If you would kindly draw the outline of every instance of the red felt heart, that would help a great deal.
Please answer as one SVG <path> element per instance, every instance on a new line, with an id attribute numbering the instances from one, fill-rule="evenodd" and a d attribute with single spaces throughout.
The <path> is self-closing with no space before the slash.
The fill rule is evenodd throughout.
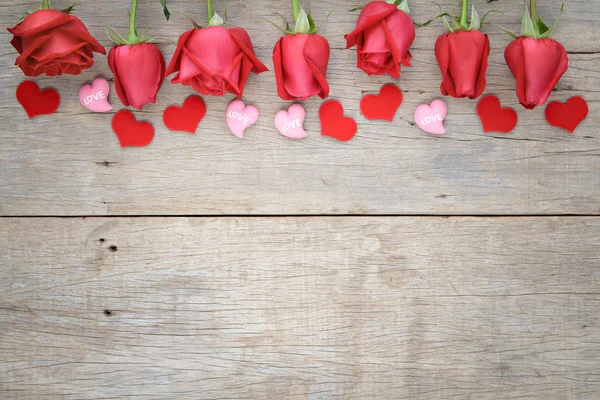
<path id="1" fill-rule="evenodd" d="M 16 91 L 16 96 L 18 101 L 23 107 L 28 115 L 29 119 L 40 115 L 51 114 L 57 110 L 60 104 L 60 97 L 57 91 L 53 89 L 41 90 L 35 81 L 23 81 L 18 87 Z"/>
<path id="2" fill-rule="evenodd" d="M 395 115 L 398 109 L 401 105 L 403 101 L 403 96 L 401 91 L 395 84 L 386 84 L 381 89 L 379 95 L 370 94 L 363 97 L 360 105 L 361 111 L 366 118 L 370 120 L 386 120 L 392 122 Z"/>
<path id="3" fill-rule="evenodd" d="M 566 104 L 559 102 L 551 102 L 547 107 L 545 111 L 546 118 L 549 124 L 553 126 L 562 128 L 572 133 L 575 131 L 579 124 L 586 119 L 589 112 L 587 102 L 582 98 L 577 96 L 569 99 Z"/>
<path id="4" fill-rule="evenodd" d="M 189 96 L 184 102 L 182 107 L 175 106 L 171 106 L 166 109 L 163 115 L 163 119 L 166 127 L 170 130 L 175 131 L 186 131 L 193 134 L 195 133 L 198 126 L 206 114 L 206 106 L 202 98 L 198 96 Z"/>
<path id="5" fill-rule="evenodd" d="M 112 127 L 119 140 L 121 147 L 142 147 L 147 145 L 154 139 L 154 127 L 148 122 L 137 122 L 134 114 L 127 110 L 121 110 L 115 114 L 112 120 Z"/>
<path id="6" fill-rule="evenodd" d="M 348 141 L 354 137 L 357 131 L 357 125 L 354 119 L 343 116 L 343 107 L 337 100 L 330 100 L 322 104 L 319 113 L 321 124 L 321 132 L 322 136 L 329 136 L 341 141 Z"/>
<path id="7" fill-rule="evenodd" d="M 484 132 L 498 132 L 507 133 L 512 131 L 517 126 L 518 118 L 516 111 L 511 108 L 502 108 L 499 100 L 496 96 L 488 95 L 480 100 L 477 107 L 477 111 L 482 123 Z"/>

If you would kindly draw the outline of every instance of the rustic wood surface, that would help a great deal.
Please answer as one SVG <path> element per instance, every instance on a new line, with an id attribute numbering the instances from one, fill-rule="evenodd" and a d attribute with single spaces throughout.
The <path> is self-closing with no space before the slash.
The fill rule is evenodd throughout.
<path id="1" fill-rule="evenodd" d="M 362 2 L 313 1 L 310 7 L 320 21 L 332 9 L 336 9 L 322 31 L 333 47 L 328 77 L 332 88 L 332 98 L 341 100 L 348 114 L 358 119 L 359 133 L 353 141 L 344 144 L 321 136 L 318 112 L 321 99 L 306 101 L 308 139 L 295 142 L 279 135 L 272 124 L 275 113 L 290 104 L 277 98 L 273 71 L 250 78 L 243 100 L 258 107 L 263 116 L 242 142 L 227 131 L 224 115 L 232 96 L 206 99 L 209 112 L 195 135 L 167 131 L 162 122 L 162 111 L 170 104 L 180 104 L 193 90 L 166 82 L 156 103 L 135 114 L 141 119 L 153 122 L 158 136 L 148 148 L 121 150 L 110 126 L 112 115 L 89 114 L 78 102 L 78 87 L 100 75 L 112 79 L 104 56 L 97 56 L 97 64 L 79 77 L 37 78 L 42 87 L 58 87 L 63 101 L 58 113 L 30 121 L 13 97 L 17 84 L 24 79 L 20 70 L 12 65 L 16 56 L 7 32 L 0 43 L 1 67 L 0 81 L 5 101 L 0 109 L 3 125 L 0 131 L 0 215 L 104 215 L 423 214 L 465 215 L 512 214 L 600 214 L 600 112 L 600 33 L 596 21 L 600 15 L 600 2 L 568 0 L 556 37 L 569 51 L 570 68 L 550 99 L 565 101 L 573 95 L 581 95 L 590 103 L 590 118 L 572 135 L 546 124 L 543 107 L 527 112 L 517 103 L 514 80 L 504 62 L 503 51 L 511 39 L 496 27 L 486 26 L 493 48 L 490 60 L 488 92 L 498 95 L 504 105 L 516 108 L 521 121 L 512 134 L 483 134 L 475 109 L 476 101 L 449 100 L 448 135 L 434 138 L 411 125 L 416 106 L 439 98 L 440 75 L 433 52 L 434 39 L 444 31 L 441 21 L 419 30 L 413 50 L 414 64 L 404 71 L 398 83 L 404 92 L 404 102 L 393 124 L 367 121 L 358 113 L 361 94 L 377 92 L 382 84 L 393 82 L 389 77 L 369 77 L 355 68 L 355 51 L 345 49 L 344 34 L 352 30 L 358 13 L 347 12 Z M 272 70 L 271 52 L 280 32 L 259 17 L 279 18 L 273 12 L 290 13 L 288 1 L 230 1 L 228 12 L 230 24 L 248 28 L 260 59 Z M 204 1 L 169 0 L 173 20 L 165 22 L 157 0 L 141 2 L 139 25 L 151 24 L 156 36 L 173 41 L 191 25 L 179 12 L 190 14 L 203 23 L 206 16 Z M 107 48 L 110 44 L 102 30 L 106 24 L 126 33 L 128 1 L 83 1 L 75 12 Z M 502 0 L 491 5 L 478 1 L 480 12 L 493 8 L 505 11 L 505 15 L 492 14 L 489 20 L 517 31 L 523 8 L 521 0 Z M 0 5 L 0 26 L 10 26 L 37 1 L 5 0 Z M 439 12 L 429 1 L 411 1 L 413 19 L 423 22 Z M 547 22 L 557 18 L 561 0 L 540 1 L 540 7 Z M 175 50 L 174 42 L 160 45 L 168 61 Z M 439 1 L 448 11 L 457 12 L 457 0 Z M 117 111 L 119 102 L 113 91 L 111 100 Z M 225 0 L 215 8 L 223 14 Z M 67 6 L 65 0 L 55 6 Z"/>
<path id="2" fill-rule="evenodd" d="M 261 118 L 242 142 L 227 131 L 223 114 L 232 97 L 205 99 L 209 112 L 195 135 L 167 131 L 161 114 L 168 105 L 182 103 L 192 89 L 164 83 L 158 102 L 134 114 L 154 124 L 157 136 L 148 148 L 121 150 L 109 124 L 113 114 L 90 114 L 77 100 L 78 87 L 100 75 L 112 80 L 104 55 L 80 77 L 35 78 L 42 87 L 57 87 L 63 99 L 58 113 L 29 120 L 14 98 L 16 86 L 25 79 L 13 63 L 16 55 L 6 31 L 0 41 L 0 89 L 4 98 L 0 111 L 0 399 L 239 399 L 596 400 L 600 398 L 600 29 L 600 1 L 568 0 L 556 38 L 566 46 L 571 66 L 550 99 L 564 101 L 577 94 L 589 101 L 590 116 L 573 135 L 545 124 L 543 107 L 530 112 L 519 107 L 502 51 L 511 39 L 492 26 L 486 26 L 492 45 L 487 91 L 518 111 L 519 125 L 512 134 L 483 134 L 473 100 L 448 100 L 447 136 L 433 138 L 411 125 L 414 109 L 439 97 L 439 72 L 432 49 L 436 37 L 444 31 L 440 21 L 418 30 L 412 67 L 405 69 L 398 83 L 405 98 L 393 124 L 365 120 L 359 113 L 360 97 L 394 81 L 387 77 L 368 77 L 355 68 L 355 51 L 345 49 L 344 34 L 352 30 L 358 13 L 347 12 L 364 1 L 323 0 L 310 3 L 318 21 L 335 9 L 322 31 L 333 47 L 328 77 L 333 95 L 359 123 L 358 136 L 347 144 L 319 136 L 318 99 L 306 101 L 308 138 L 297 142 L 281 137 L 272 126 L 274 113 L 290 105 L 277 98 L 273 72 L 251 77 L 243 98 L 260 109 Z M 259 17 L 290 13 L 288 0 L 230 0 L 228 9 L 229 23 L 248 29 L 260 59 L 272 70 L 271 51 L 280 33 Z M 157 0 L 145 0 L 140 3 L 139 26 L 150 24 L 169 62 L 178 35 L 190 27 L 184 12 L 203 22 L 206 8 L 201 0 L 168 0 L 173 20 L 164 22 Z M 128 1 L 81 1 L 75 12 L 106 47 L 111 46 L 102 31 L 107 24 L 126 32 Z M 517 31 L 523 7 L 521 0 L 501 0 L 491 5 L 479 0 L 479 11 L 496 8 L 506 13 L 489 17 L 496 23 Z M 12 26 L 26 11 L 35 9 L 38 0 L 0 1 L 0 26 Z M 424 22 L 439 12 L 429 1 L 410 0 L 413 19 Z M 560 0 L 539 0 L 542 15 L 548 22 L 557 17 Z M 457 12 L 458 0 L 440 0 L 446 11 Z M 110 99 L 116 111 L 121 108 L 113 90 Z M 216 10 L 223 15 L 225 1 L 216 1 Z M 71 4 L 54 0 L 55 8 Z"/>
<path id="3" fill-rule="evenodd" d="M 170 218 L 134 218 L 0 219 L 0 236 L 4 250 L 0 260 L 0 347 L 4 360 L 0 364 L 0 391 L 2 399 L 60 398 L 65 399 L 120 398 L 165 399 L 354 399 L 518 399 L 595 400 L 600 398 L 600 321 L 599 218 L 375 218 Z"/>

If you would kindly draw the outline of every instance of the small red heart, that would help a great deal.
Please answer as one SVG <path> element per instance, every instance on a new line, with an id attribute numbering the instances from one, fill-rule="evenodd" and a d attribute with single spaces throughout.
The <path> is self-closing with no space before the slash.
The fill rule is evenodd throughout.
<path id="1" fill-rule="evenodd" d="M 207 111 L 205 103 L 201 97 L 197 96 L 189 96 L 184 102 L 182 107 L 175 106 L 171 106 L 166 109 L 163 115 L 163 120 L 167 128 L 172 131 L 186 131 L 194 135 L 198 126 L 205 116 Z"/>
<path id="2" fill-rule="evenodd" d="M 397 111 L 403 101 L 403 96 L 401 91 L 395 84 L 387 84 L 382 87 L 378 95 L 371 94 L 363 97 L 360 105 L 361 111 L 365 117 L 370 120 L 386 120 L 392 122 Z"/>
<path id="3" fill-rule="evenodd" d="M 18 102 L 22 105 L 30 119 L 40 115 L 51 114 L 57 110 L 60 104 L 60 97 L 57 91 L 53 89 L 41 90 L 35 81 L 23 81 L 18 87 L 16 91 L 16 95 Z"/>
<path id="4" fill-rule="evenodd" d="M 354 137 L 357 131 L 357 125 L 354 119 L 343 116 L 343 107 L 337 100 L 330 100 L 322 104 L 319 113 L 322 128 L 321 131 L 322 136 L 329 136 L 341 141 L 349 141 Z"/>
<path id="5" fill-rule="evenodd" d="M 121 147 L 142 147 L 148 145 L 154 139 L 154 127 L 148 122 L 137 122 L 133 113 L 127 110 L 121 110 L 115 114 L 112 120 L 112 127 L 119 140 Z"/>
<path id="6" fill-rule="evenodd" d="M 575 131 L 579 124 L 587 118 L 589 110 L 587 102 L 582 98 L 578 96 L 569 99 L 565 104 L 555 101 L 547 105 L 545 112 L 546 118 L 549 124 L 556 127 L 562 128 L 572 133 Z"/>
<path id="7" fill-rule="evenodd" d="M 511 108 L 502 108 L 499 100 L 496 96 L 488 95 L 480 100 L 477 106 L 477 112 L 482 123 L 484 132 L 496 132 L 509 133 L 516 127 L 518 120 L 517 112 Z"/>

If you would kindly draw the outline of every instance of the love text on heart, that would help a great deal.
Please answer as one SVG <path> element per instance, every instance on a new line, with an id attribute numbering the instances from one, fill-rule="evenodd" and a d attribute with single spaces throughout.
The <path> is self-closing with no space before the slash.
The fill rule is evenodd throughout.
<path id="1" fill-rule="evenodd" d="M 250 123 L 250 118 L 236 111 L 230 110 L 228 114 L 228 117 L 233 119 L 238 120 L 244 124 L 246 126 L 248 126 Z"/>
<path id="2" fill-rule="evenodd" d="M 284 133 L 296 128 L 298 128 L 302 126 L 302 123 L 300 119 L 296 119 L 292 121 L 284 124 L 282 128 L 282 130 Z"/>
<path id="3" fill-rule="evenodd" d="M 91 104 L 91 103 L 100 99 L 105 99 L 106 97 L 104 91 L 99 91 L 95 93 L 89 95 L 84 98 L 84 103 L 87 105 Z"/>
<path id="4" fill-rule="evenodd" d="M 421 121 L 422 125 L 425 126 L 438 121 L 443 121 L 443 117 L 441 113 L 439 113 L 432 116 L 422 118 Z"/>

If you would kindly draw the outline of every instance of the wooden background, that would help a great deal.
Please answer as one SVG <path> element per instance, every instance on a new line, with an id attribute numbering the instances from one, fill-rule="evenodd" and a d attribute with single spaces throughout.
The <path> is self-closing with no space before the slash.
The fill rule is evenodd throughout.
<path id="1" fill-rule="evenodd" d="M 344 34 L 352 30 L 358 14 L 347 12 L 362 2 L 323 0 L 309 4 L 318 21 L 335 9 L 321 33 L 330 40 L 332 55 L 328 76 L 333 96 L 360 125 L 356 139 L 344 144 L 321 136 L 317 112 L 322 99 L 306 101 L 308 139 L 294 142 L 277 134 L 271 121 L 276 112 L 290 105 L 277 98 L 273 71 L 250 78 L 243 100 L 258 107 L 262 117 L 241 142 L 226 130 L 225 109 L 233 97 L 205 98 L 209 112 L 195 135 L 167 131 L 162 122 L 162 111 L 193 93 L 190 88 L 164 83 L 156 104 L 135 112 L 138 119 L 153 122 L 157 138 L 146 148 L 121 150 L 109 124 L 113 114 L 90 114 L 77 102 L 78 87 L 100 75 L 112 79 L 105 56 L 98 56 L 96 66 L 77 77 L 35 78 L 41 87 L 57 87 L 63 99 L 58 113 L 29 120 L 13 96 L 24 76 L 13 64 L 16 54 L 5 31 L 0 42 L 0 87 L 4 98 L 0 112 L 0 399 L 93 399 L 98 398 L 185 399 L 527 399 L 594 400 L 600 398 L 600 57 L 600 2 L 568 0 L 556 37 L 569 52 L 570 67 L 550 99 L 564 101 L 577 94 L 589 101 L 590 115 L 573 136 L 545 124 L 543 107 L 529 112 L 518 106 L 512 78 L 502 55 L 511 38 L 489 24 L 484 29 L 492 43 L 487 91 L 518 111 L 520 122 L 512 134 L 483 134 L 473 101 L 448 99 L 447 135 L 438 138 L 421 132 L 411 122 L 416 106 L 439 98 L 440 76 L 432 49 L 436 37 L 444 31 L 440 21 L 417 31 L 412 67 L 405 69 L 398 83 L 405 98 L 393 124 L 367 121 L 359 114 L 359 98 L 392 81 L 389 77 L 368 77 L 355 67 L 355 51 L 345 50 Z M 272 70 L 271 52 L 280 34 L 259 17 L 292 14 L 287 1 L 229 0 L 229 23 L 248 29 L 260 59 Z M 190 28 L 184 12 L 203 22 L 206 16 L 204 1 L 170 0 L 171 22 L 164 21 L 157 0 L 140 3 L 139 26 L 150 24 L 169 62 L 179 34 Z M 75 12 L 104 46 L 111 46 L 102 31 L 107 24 L 126 33 L 128 1 L 81 1 Z M 517 31 L 523 8 L 521 0 L 502 0 L 490 6 L 479 0 L 479 12 L 494 8 L 505 12 L 489 20 Z M 38 1 L 5 0 L 0 3 L 0 26 L 11 26 Z M 439 12 L 428 1 L 411 0 L 412 17 L 423 22 Z M 560 0 L 539 0 L 539 7 L 547 22 L 557 18 Z M 458 12 L 458 0 L 442 0 L 445 10 Z M 216 1 L 215 10 L 222 15 L 226 1 Z M 66 1 L 53 1 L 56 8 L 69 6 Z M 110 102 L 120 110 L 114 90 Z"/>

